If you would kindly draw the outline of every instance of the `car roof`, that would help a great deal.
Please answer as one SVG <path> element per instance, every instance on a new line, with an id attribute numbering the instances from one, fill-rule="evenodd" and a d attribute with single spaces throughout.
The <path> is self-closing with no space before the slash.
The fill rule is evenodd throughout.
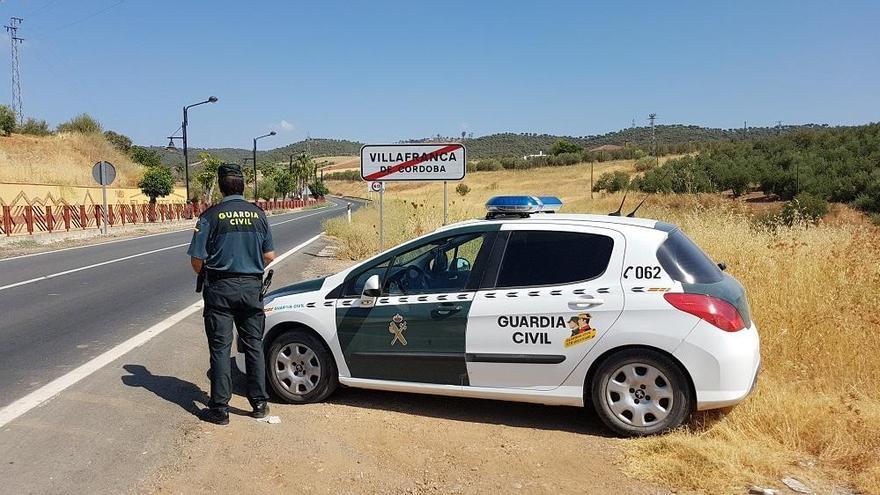
<path id="1" fill-rule="evenodd" d="M 669 232 L 675 229 L 674 225 L 652 219 L 590 214 L 534 214 L 527 218 L 505 217 L 490 220 L 482 219 L 469 220 L 441 227 L 438 231 L 443 231 L 464 226 L 484 224 L 490 224 L 523 223 L 528 224 L 532 223 L 539 224 L 570 224 L 574 223 L 616 225 L 654 229 Z"/>

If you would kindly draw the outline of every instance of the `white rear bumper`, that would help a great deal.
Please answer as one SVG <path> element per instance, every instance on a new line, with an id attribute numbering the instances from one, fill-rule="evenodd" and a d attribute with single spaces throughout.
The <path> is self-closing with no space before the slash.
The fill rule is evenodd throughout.
<path id="1" fill-rule="evenodd" d="M 691 377 L 694 385 L 698 410 L 714 409 L 733 405 L 743 400 L 754 388 L 761 363 L 759 338 L 757 328 L 753 321 L 752 327 L 736 332 L 726 332 L 702 320 L 672 354 L 685 366 Z"/>

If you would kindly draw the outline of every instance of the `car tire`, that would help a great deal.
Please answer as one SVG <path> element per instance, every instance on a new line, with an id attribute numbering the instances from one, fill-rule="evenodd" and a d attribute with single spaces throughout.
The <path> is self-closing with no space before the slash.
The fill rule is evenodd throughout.
<path id="1" fill-rule="evenodd" d="M 648 349 L 626 349 L 605 358 L 595 371 L 590 386 L 591 398 L 595 411 L 605 425 L 620 436 L 643 436 L 661 433 L 680 426 L 688 417 L 693 407 L 693 399 L 689 382 L 681 368 L 670 358 L 659 352 Z"/>
<path id="2" fill-rule="evenodd" d="M 278 397 L 287 402 L 297 404 L 320 402 L 327 398 L 338 386 L 338 373 L 333 356 L 322 340 L 310 332 L 302 330 L 291 330 L 280 334 L 269 345 L 266 355 L 266 362 L 267 379 L 273 391 Z"/>

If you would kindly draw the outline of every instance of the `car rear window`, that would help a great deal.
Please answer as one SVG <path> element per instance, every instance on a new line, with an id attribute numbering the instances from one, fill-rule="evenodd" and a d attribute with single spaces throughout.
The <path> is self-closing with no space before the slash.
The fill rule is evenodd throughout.
<path id="1" fill-rule="evenodd" d="M 679 229 L 669 233 L 668 237 L 658 249 L 657 256 L 662 267 L 668 273 L 672 279 L 683 283 L 696 284 L 716 283 L 723 279 L 722 270 L 692 241 Z"/>
<path id="2" fill-rule="evenodd" d="M 569 232 L 535 231 L 513 231 L 510 236 L 499 272 L 497 287 L 514 287 L 556 285 L 593 279 L 604 273 L 608 265 L 614 245 L 613 239 L 603 235 Z"/>

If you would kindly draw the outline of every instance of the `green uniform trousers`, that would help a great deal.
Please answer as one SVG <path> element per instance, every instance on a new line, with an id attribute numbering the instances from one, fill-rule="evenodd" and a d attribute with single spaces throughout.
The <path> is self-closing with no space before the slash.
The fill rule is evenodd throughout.
<path id="1" fill-rule="evenodd" d="M 262 276 L 213 276 L 209 273 L 203 292 L 205 306 L 203 314 L 210 353 L 210 376 L 211 386 L 209 407 L 223 410 L 227 410 L 232 391 L 232 384 L 230 355 L 233 342 L 233 322 L 237 330 L 245 357 L 247 380 L 247 395 L 251 405 L 268 400 L 265 381 L 265 364 L 263 344 L 265 317 L 260 296 Z"/>

